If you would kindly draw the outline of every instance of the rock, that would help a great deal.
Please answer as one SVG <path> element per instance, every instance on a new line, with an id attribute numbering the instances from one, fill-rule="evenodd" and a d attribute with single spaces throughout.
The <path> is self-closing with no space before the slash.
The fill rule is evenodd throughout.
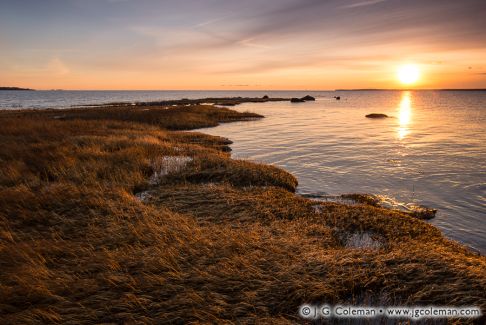
<path id="1" fill-rule="evenodd" d="M 232 150 L 232 148 L 226 145 L 224 145 L 220 147 L 221 151 L 224 152 L 231 152 Z"/>
<path id="2" fill-rule="evenodd" d="M 301 98 L 301 99 L 305 101 L 315 101 L 315 98 L 309 95 L 307 95 Z"/>
<path id="3" fill-rule="evenodd" d="M 421 219 L 428 220 L 434 218 L 436 214 L 437 210 L 437 209 L 430 208 L 419 206 L 417 207 L 415 207 L 408 213 L 412 216 Z"/>
<path id="4" fill-rule="evenodd" d="M 305 102 L 305 100 L 298 98 L 291 98 L 290 102 L 294 103 L 298 103 Z"/>
<path id="5" fill-rule="evenodd" d="M 342 193 L 341 198 L 353 201 L 357 203 L 365 204 L 370 205 L 375 207 L 379 207 L 380 205 L 380 199 L 374 195 L 370 194 L 353 193 L 351 194 L 343 194 Z"/>
<path id="6" fill-rule="evenodd" d="M 364 117 L 369 118 L 375 118 L 373 119 L 382 118 L 387 118 L 389 117 L 385 114 L 379 113 L 372 113 L 367 115 Z"/>
<path id="7" fill-rule="evenodd" d="M 261 98 L 265 99 L 269 99 L 269 96 L 267 95 L 265 95 Z"/>
<path id="8" fill-rule="evenodd" d="M 415 205 L 406 208 L 406 210 L 401 209 L 391 208 L 391 210 L 407 214 L 413 217 L 424 220 L 429 220 L 435 217 L 437 209 L 427 207 L 419 205 Z M 342 194 L 341 198 L 346 200 L 350 200 L 356 203 L 365 204 L 376 207 L 387 208 L 382 200 L 378 196 L 369 194 L 352 193 L 354 194 Z"/>
<path id="9" fill-rule="evenodd" d="M 335 100 L 340 100 L 340 96 L 334 96 L 333 98 L 337 99 Z"/>

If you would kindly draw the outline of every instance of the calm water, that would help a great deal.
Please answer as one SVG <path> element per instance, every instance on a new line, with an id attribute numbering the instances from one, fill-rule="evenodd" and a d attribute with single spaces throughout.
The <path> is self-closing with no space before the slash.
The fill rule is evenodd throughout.
<path id="1" fill-rule="evenodd" d="M 419 204 L 439 209 L 437 216 L 431 222 L 440 228 L 448 236 L 486 253 L 486 92 L 374 92 L 340 92 L 341 102 L 332 98 L 336 93 L 313 93 L 318 101 L 300 104 L 282 103 L 244 104 L 235 108 L 242 111 L 247 110 L 263 114 L 267 118 L 257 121 L 225 124 L 203 131 L 207 133 L 229 137 L 235 142 L 232 146 L 234 156 L 277 165 L 293 173 L 299 180 L 299 193 L 333 195 L 359 192 L 383 195 L 387 200 L 398 205 Z M 384 113 L 394 118 L 380 120 L 366 119 L 365 115 L 373 112 Z"/>
<path id="2" fill-rule="evenodd" d="M 0 90 L 0 109 L 18 108 L 65 108 L 75 106 L 79 106 L 101 104 L 117 102 L 125 102 L 129 103 L 140 102 L 181 99 L 183 98 L 196 99 L 208 97 L 224 97 L 243 96 L 247 97 L 256 96 L 262 96 L 268 92 L 264 92 L 254 91 L 250 92 L 234 91 L 4 91 Z M 282 96 L 289 96 L 288 92 L 269 92 Z"/>
<path id="3" fill-rule="evenodd" d="M 486 92 L 442 92 L 428 91 L 406 92 L 393 91 L 329 92 L 231 92 L 109 91 L 54 91 L 22 92 L 0 91 L 0 108 L 21 107 L 63 107 L 113 102 L 130 102 L 169 99 L 233 96 L 261 96 L 266 93 L 271 96 L 294 97 L 309 93 L 317 98 L 316 102 L 294 104 L 283 102 L 256 104 L 243 104 L 234 108 L 241 111 L 247 110 L 263 114 L 266 118 L 258 121 L 230 123 L 202 130 L 206 133 L 228 137 L 233 140 L 233 156 L 277 165 L 293 173 L 299 180 L 299 193 L 309 194 L 332 195 L 358 192 L 379 194 L 394 204 L 420 204 L 439 209 L 436 218 L 430 221 L 443 230 L 446 235 L 486 253 Z M 366 119 L 365 115 L 372 112 L 388 114 L 394 118 L 379 120 Z M 340 102 L 333 99 L 334 95 L 342 95 Z"/>

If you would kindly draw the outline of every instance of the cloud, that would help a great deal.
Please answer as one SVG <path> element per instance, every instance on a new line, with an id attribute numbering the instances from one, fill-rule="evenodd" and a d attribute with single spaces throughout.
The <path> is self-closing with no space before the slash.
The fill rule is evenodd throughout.
<path id="1" fill-rule="evenodd" d="M 47 67 L 48 72 L 54 75 L 61 76 L 65 75 L 70 73 L 70 69 L 67 66 L 60 58 L 56 57 L 54 57 L 48 62 Z"/>
<path id="2" fill-rule="evenodd" d="M 257 43 L 256 43 L 254 38 L 250 38 L 248 39 L 244 39 L 237 42 L 237 43 L 247 47 L 253 48 L 264 49 L 270 49 L 270 47 L 268 46 Z"/>
<path id="3" fill-rule="evenodd" d="M 433 4 L 415 0 L 402 4 L 393 0 L 387 0 L 387 6 L 376 6 L 365 15 L 355 10 L 341 10 L 342 1 L 296 0 L 269 1 L 259 7 L 254 0 L 248 0 L 245 4 L 213 0 L 207 9 L 201 23 L 167 25 L 154 23 L 141 24 L 131 30 L 150 39 L 154 46 L 143 50 L 133 61 L 140 61 L 136 68 L 161 66 L 170 69 L 186 69 L 203 73 L 229 74 L 307 70 L 313 67 L 336 67 L 363 70 L 382 65 L 384 61 L 374 59 L 384 57 L 379 53 L 388 53 L 386 60 L 404 59 L 411 55 L 423 58 L 426 53 L 436 54 L 443 50 L 485 46 L 474 39 L 481 36 L 482 19 L 477 19 L 484 11 L 479 1 L 465 0 L 471 6 L 465 6 L 449 1 L 443 1 L 440 6 L 432 0 Z M 355 2 L 347 6 L 353 8 L 375 5 L 386 0 L 374 0 Z M 226 16 L 231 11 L 231 19 Z"/>
<path id="4" fill-rule="evenodd" d="M 387 1 L 385 0 L 368 0 L 370 1 L 365 1 L 352 4 L 348 5 L 341 6 L 340 8 L 345 9 L 350 9 L 360 7 L 373 5 L 379 3 Z"/>
<path id="5" fill-rule="evenodd" d="M 212 19 L 207 20 L 202 22 L 195 25 L 196 28 L 199 28 L 207 26 L 218 22 L 224 21 L 224 20 L 229 18 L 230 16 L 231 15 L 226 15 L 224 16 Z"/>
<path id="6" fill-rule="evenodd" d="M 430 66 L 440 59 L 445 69 L 466 64 L 484 68 L 486 18 L 486 2 L 482 0 L 406 0 L 244 0 L 138 0 L 71 0 L 58 7 L 56 0 L 50 0 L 53 6 L 39 13 L 21 2 L 10 2 L 25 10 L 24 24 L 6 20 L 6 11 L 0 12 L 0 36 L 3 46 L 0 60 L 5 62 L 1 68 L 14 66 L 11 62 L 37 73 L 49 76 L 63 76 L 69 74 L 69 79 L 105 72 L 107 76 L 123 73 L 131 75 L 157 75 L 190 80 L 201 79 L 201 83 L 212 78 L 230 86 L 252 84 L 251 76 L 259 75 L 266 84 L 274 77 L 276 84 L 287 75 L 321 75 L 323 79 L 347 73 L 374 73 L 400 60 L 414 60 Z M 134 83 L 143 82 L 134 77 Z"/>

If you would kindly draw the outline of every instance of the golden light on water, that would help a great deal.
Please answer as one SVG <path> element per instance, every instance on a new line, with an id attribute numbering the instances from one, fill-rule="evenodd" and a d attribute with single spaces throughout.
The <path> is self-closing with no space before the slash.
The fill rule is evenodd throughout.
<path id="1" fill-rule="evenodd" d="M 409 85 L 416 83 L 419 80 L 420 76 L 420 71 L 417 65 L 413 64 L 408 64 L 400 67 L 399 68 L 397 72 L 397 76 L 399 80 L 402 84 Z"/>
<path id="2" fill-rule="evenodd" d="M 412 109 L 411 102 L 411 96 L 409 91 L 403 93 L 398 109 L 398 118 L 399 122 L 398 133 L 398 138 L 401 140 L 405 138 L 410 132 L 408 126 L 410 124 L 411 120 Z"/>

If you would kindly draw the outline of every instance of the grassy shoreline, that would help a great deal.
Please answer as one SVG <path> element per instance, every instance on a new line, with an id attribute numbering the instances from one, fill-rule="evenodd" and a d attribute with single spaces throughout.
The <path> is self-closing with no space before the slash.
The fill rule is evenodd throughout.
<path id="1" fill-rule="evenodd" d="M 356 206 L 313 201 L 293 194 L 298 182 L 291 174 L 277 167 L 232 159 L 229 153 L 230 140 L 201 133 L 180 131 L 263 117 L 253 113 L 243 113 L 203 104 L 203 100 L 192 103 L 181 102 L 149 105 L 97 107 L 86 109 L 19 111 L 0 111 L 0 152 L 0 313 L 5 323 L 64 323 L 121 322 L 176 323 L 199 322 L 228 323 L 300 323 L 297 311 L 302 303 L 397 305 L 477 306 L 486 309 L 486 258 L 473 254 L 465 247 L 444 237 L 437 228 L 406 214 L 364 204 Z"/>

